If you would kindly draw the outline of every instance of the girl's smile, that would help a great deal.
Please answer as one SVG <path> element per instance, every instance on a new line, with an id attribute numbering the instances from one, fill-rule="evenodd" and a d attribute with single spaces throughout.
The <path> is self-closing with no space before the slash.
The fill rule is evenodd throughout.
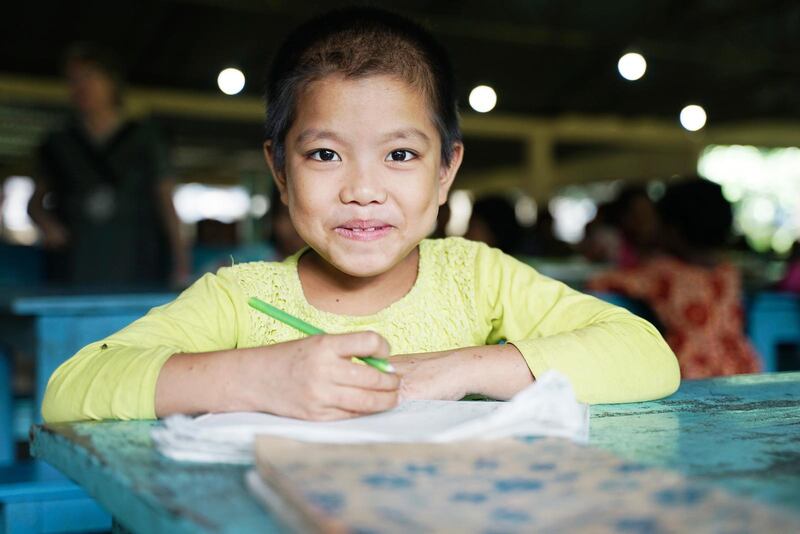
<path id="1" fill-rule="evenodd" d="M 348 239 L 352 239 L 358 241 L 373 241 L 387 236 L 394 227 L 386 222 L 379 220 L 359 220 L 355 219 L 346 222 L 336 227 L 335 230 L 338 234 Z"/>

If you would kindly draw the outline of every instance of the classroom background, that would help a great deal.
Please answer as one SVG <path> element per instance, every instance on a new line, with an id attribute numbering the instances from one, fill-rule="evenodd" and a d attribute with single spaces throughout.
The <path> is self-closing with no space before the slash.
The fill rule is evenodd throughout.
<path id="1" fill-rule="evenodd" d="M 496 246 L 554 278 L 627 307 L 655 322 L 676 345 L 674 317 L 663 315 L 653 291 L 634 291 L 622 284 L 601 283 L 607 273 L 634 273 L 655 259 L 677 254 L 699 269 L 732 264 L 741 283 L 736 311 L 762 372 L 800 370 L 800 86 L 800 3 L 787 0 L 604 2 L 537 0 L 498 3 L 409 0 L 402 4 L 403 13 L 428 25 L 448 49 L 456 70 L 466 156 L 433 236 L 464 236 Z M 27 461 L 27 428 L 39 418 L 39 401 L 49 373 L 79 346 L 118 328 L 167 300 L 200 276 L 234 262 L 282 259 L 303 246 L 274 192 L 262 154 L 263 88 L 270 57 L 291 28 L 313 14 L 343 3 L 240 0 L 80 1 L 43 0 L 15 5 L 14 23 L 5 25 L 0 44 L 0 465 L 15 467 Z M 713 183 L 732 216 L 703 204 L 661 202 L 677 184 Z M 720 238 L 677 251 L 670 237 L 678 221 L 693 221 L 686 231 L 690 241 L 712 225 Z M 109 126 L 73 142 L 53 134 L 104 119 Z M 115 98 L 104 112 L 87 72 L 109 83 Z M 91 185 L 68 191 L 59 176 L 97 175 Z M 145 152 L 152 160 L 140 174 L 123 172 L 142 163 Z M 394 3 L 377 1 L 371 4 L 397 10 Z M 663 292 L 664 280 L 646 281 Z M 696 309 L 689 321 L 706 321 Z M 65 153 L 68 164 L 52 162 Z"/>

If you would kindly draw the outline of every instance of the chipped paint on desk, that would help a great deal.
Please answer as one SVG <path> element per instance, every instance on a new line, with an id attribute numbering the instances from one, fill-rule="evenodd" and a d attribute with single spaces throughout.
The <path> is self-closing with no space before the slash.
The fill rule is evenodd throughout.
<path id="1" fill-rule="evenodd" d="M 799 515 L 800 503 L 796 489 L 800 486 L 800 373 L 780 373 L 683 382 L 679 391 L 668 399 L 650 402 L 592 407 L 591 444 L 613 452 L 623 459 L 617 478 L 601 491 L 623 491 L 632 479 L 648 475 L 641 464 L 678 470 L 689 475 L 692 489 L 697 481 L 772 505 L 788 514 Z M 244 468 L 232 466 L 180 464 L 159 456 L 150 441 L 149 430 L 155 422 L 80 423 L 34 427 L 33 452 L 68 474 L 110 510 L 122 524 L 136 532 L 263 532 L 278 528 L 278 524 L 249 494 L 243 480 Z M 560 483 L 579 484 L 582 473 L 570 468 L 567 461 L 557 455 L 531 458 L 531 476 Z M 431 462 L 414 462 L 397 473 L 388 472 L 374 482 L 386 483 L 394 475 L 422 480 L 438 470 Z M 484 453 L 473 466 L 475 479 L 491 478 L 503 464 L 500 457 Z M 481 497 L 466 484 L 452 502 L 467 506 L 481 506 Z M 507 526 L 523 516 L 512 513 L 519 507 L 497 506 L 497 522 Z M 664 494 L 662 505 L 694 499 L 697 490 Z M 617 526 L 619 531 L 651 531 L 648 523 L 633 519 Z M 319 495 L 320 504 L 334 509 L 343 505 L 337 499 Z M 541 446 L 541 440 L 530 439 L 530 447 Z M 534 490 L 508 493 L 534 495 Z"/>
<path id="2" fill-rule="evenodd" d="M 277 530 L 277 525 L 248 494 L 243 481 L 244 468 L 235 466 L 198 464 L 179 464 L 159 455 L 153 446 L 149 433 L 155 421 L 131 421 L 130 422 L 53 424 L 34 428 L 32 448 L 35 454 L 49 461 L 79 483 L 125 527 L 135 532 L 193 533 L 198 532 L 268 532 Z"/>
<path id="3" fill-rule="evenodd" d="M 684 381 L 677 393 L 666 399 L 636 404 L 592 406 L 591 411 L 591 443 L 633 461 L 649 465 L 671 467 L 700 480 L 714 483 L 733 493 L 763 501 L 800 510 L 800 372 L 771 374 L 747 375 L 706 380 Z"/>

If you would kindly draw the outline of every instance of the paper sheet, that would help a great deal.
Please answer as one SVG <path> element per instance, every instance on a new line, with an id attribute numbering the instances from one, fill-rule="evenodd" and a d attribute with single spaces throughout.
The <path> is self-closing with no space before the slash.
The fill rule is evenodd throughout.
<path id="1" fill-rule="evenodd" d="M 588 406 L 577 401 L 568 380 L 561 374 L 551 370 L 508 402 L 476 401 L 409 401 L 390 411 L 368 416 L 332 422 L 313 422 L 259 413 L 208 414 L 195 418 L 175 415 L 164 420 L 164 426 L 153 429 L 152 436 L 159 450 L 165 455 L 178 460 L 252 464 L 254 437 L 259 434 L 272 435 L 304 441 L 330 443 L 409 442 L 446 442 L 468 439 L 496 439 L 513 436 L 542 435 L 566 437 L 582 443 L 588 441 L 589 419 Z"/>

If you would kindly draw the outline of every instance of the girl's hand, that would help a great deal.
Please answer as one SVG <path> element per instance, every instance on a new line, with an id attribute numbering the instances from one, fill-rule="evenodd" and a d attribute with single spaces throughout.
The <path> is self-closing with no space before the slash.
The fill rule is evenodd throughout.
<path id="1" fill-rule="evenodd" d="M 295 341 L 278 344 L 243 353 L 244 364 L 240 367 L 244 374 L 238 378 L 249 409 L 308 420 L 329 420 L 346 418 L 388 410 L 397 405 L 400 379 L 397 375 L 383 373 L 369 366 L 356 364 L 351 361 L 352 356 L 372 356 L 382 358 L 389 356 L 389 346 L 385 339 L 373 331 L 338 335 L 317 335 Z"/>
<path id="2" fill-rule="evenodd" d="M 400 391 L 400 400 L 422 399 L 437 400 L 458 400 L 464 397 L 468 392 L 467 378 L 463 361 L 456 352 L 445 351 L 432 353 L 410 354 L 393 356 L 390 361 L 401 378 Z"/>
<path id="3" fill-rule="evenodd" d="M 478 394 L 505 401 L 533 382 L 533 377 L 520 352 L 511 344 L 456 349 L 451 351 L 393 356 L 390 361 L 401 378 L 400 393 L 400 400 L 420 399 L 443 400 L 459 400 L 468 394 Z"/>

